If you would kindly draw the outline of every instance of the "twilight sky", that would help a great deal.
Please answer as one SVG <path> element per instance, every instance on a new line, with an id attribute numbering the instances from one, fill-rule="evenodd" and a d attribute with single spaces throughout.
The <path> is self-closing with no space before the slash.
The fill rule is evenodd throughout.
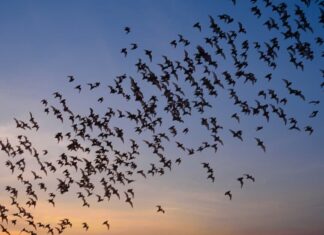
<path id="1" fill-rule="evenodd" d="M 163 54 L 180 59 L 183 51 L 173 49 L 169 44 L 180 33 L 191 41 L 192 48 L 187 50 L 194 51 L 195 45 L 204 43 L 204 37 L 210 35 L 208 14 L 216 19 L 219 14 L 226 13 L 243 23 L 247 32 L 245 38 L 250 41 L 249 70 L 257 75 L 260 82 L 255 86 L 239 83 L 236 88 L 239 95 L 252 103 L 260 89 L 275 89 L 281 97 L 288 97 L 287 112 L 298 119 L 301 127 L 311 125 L 315 132 L 310 136 L 304 132 L 291 131 L 279 119 L 271 118 L 268 124 L 264 119 L 241 115 L 240 125 L 229 116 L 239 111 L 228 98 L 228 92 L 222 91 L 206 115 L 215 115 L 225 128 L 221 133 L 224 144 L 216 154 L 212 151 L 199 152 L 192 156 L 186 156 L 173 145 L 169 145 L 165 153 L 173 159 L 182 156 L 182 163 L 163 176 L 144 179 L 138 176 L 134 184 L 135 196 L 133 209 L 122 200 L 111 199 L 109 203 L 98 204 L 93 200 L 90 208 L 83 208 L 73 193 L 56 197 L 56 208 L 47 203 L 47 194 L 43 193 L 36 210 L 31 209 L 37 219 L 53 224 L 67 216 L 73 223 L 73 229 L 65 230 L 67 235 L 86 234 L 80 224 L 86 220 L 90 226 L 89 234 L 102 235 L 108 232 L 100 223 L 108 218 L 111 225 L 110 234 L 201 235 L 261 235 L 289 235 L 324 234 L 324 162 L 323 158 L 324 146 L 323 103 L 316 106 L 307 104 L 311 100 L 323 100 L 323 91 L 319 85 L 322 81 L 320 69 L 324 69 L 321 54 L 324 48 L 315 44 L 314 37 L 324 35 L 323 25 L 318 24 L 319 11 L 315 3 L 308 8 L 298 1 L 294 1 L 302 7 L 313 27 L 314 33 L 303 34 L 303 39 L 313 43 L 316 58 L 312 61 L 306 61 L 304 71 L 296 70 L 289 60 L 285 49 L 288 45 L 278 31 L 270 32 L 262 25 L 271 14 L 261 6 L 261 10 L 268 13 L 258 19 L 249 12 L 252 5 L 249 1 L 238 1 L 236 8 L 228 0 L 214 1 L 176 0 L 152 1 L 148 0 L 94 1 L 77 0 L 65 1 L 0 1 L 0 138 L 4 141 L 7 137 L 14 139 L 21 131 L 15 129 L 14 117 L 27 120 L 30 110 L 42 126 L 38 132 L 27 132 L 39 148 L 48 148 L 53 159 L 63 150 L 63 145 L 57 145 L 53 137 L 56 132 L 64 130 L 64 126 L 44 113 L 39 100 L 46 98 L 53 101 L 52 93 L 59 90 L 76 112 L 87 113 L 90 106 L 102 114 L 108 105 L 126 110 L 133 108 L 130 103 L 120 101 L 118 96 L 109 96 L 107 87 L 117 75 L 126 74 L 136 77 L 136 69 L 134 65 L 139 57 L 145 58 L 144 49 L 153 50 L 153 63 L 161 63 Z M 274 37 L 278 37 L 280 45 L 278 68 L 273 71 L 259 61 L 257 53 L 253 49 L 253 42 L 269 40 Z M 189 135 L 175 139 L 194 146 L 210 138 L 200 124 L 200 116 L 195 115 L 180 127 L 190 127 Z M 282 81 L 283 77 L 293 82 L 293 86 L 301 89 L 307 98 L 306 102 L 289 95 Z M 8 185 L 19 185 L 1 160 L 0 187 Z M 145 148 L 137 161 L 143 168 L 148 169 L 153 157 Z M 209 162 L 215 172 L 215 183 L 208 181 L 200 162 Z M 242 190 L 236 178 L 245 173 L 252 174 L 256 179 L 255 183 L 246 182 Z M 134 42 L 138 43 L 140 49 L 129 53 L 126 59 L 120 52 L 121 48 L 127 47 Z M 221 60 L 216 71 L 219 75 L 224 71 L 234 72 L 233 65 Z M 228 129 L 243 129 L 244 141 L 233 139 Z M 103 85 L 93 92 L 86 88 L 86 83 L 99 81 Z M 0 189 L 0 204 L 11 204 L 8 194 Z M 262 138 L 267 148 L 266 154 L 256 145 L 254 137 Z M 127 126 L 127 122 L 121 122 L 131 137 L 137 138 L 131 126 Z M 203 25 L 201 34 L 191 26 L 198 21 Z M 83 84 L 85 89 L 79 94 L 72 88 L 77 84 Z M 158 203 L 167 211 L 164 215 L 155 213 Z M 267 83 L 263 77 L 269 72 L 273 72 L 273 81 Z M 67 82 L 67 75 L 74 75 L 77 81 L 72 85 Z M 22 227 L 9 227 L 13 235 L 19 234 Z M 231 189 L 234 200 L 230 201 L 223 194 Z M 320 110 L 316 118 L 310 119 L 309 114 L 315 110 Z M 131 27 L 131 33 L 127 36 L 122 29 L 126 26 Z M 55 190 L 55 176 L 47 182 Z M 263 124 L 265 129 L 257 133 L 254 128 Z M 97 100 L 102 95 L 106 100 L 99 105 Z M 162 117 L 168 120 L 167 114 L 161 113 Z M 293 15 L 294 3 L 289 8 Z M 123 148 L 121 141 L 116 146 Z M 143 91 L 151 93 L 147 87 Z"/>

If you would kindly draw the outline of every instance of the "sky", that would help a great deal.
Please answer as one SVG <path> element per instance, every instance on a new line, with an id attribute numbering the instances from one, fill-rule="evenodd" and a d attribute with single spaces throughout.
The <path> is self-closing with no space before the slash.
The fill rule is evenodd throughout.
<path id="1" fill-rule="evenodd" d="M 236 88 L 239 95 L 252 103 L 261 88 L 277 90 L 280 97 L 288 97 L 287 112 L 298 119 L 301 126 L 311 125 L 315 132 L 310 136 L 304 132 L 291 131 L 279 120 L 272 117 L 268 125 L 264 119 L 241 115 L 240 125 L 229 116 L 238 110 L 232 104 L 225 91 L 221 91 L 218 99 L 212 100 L 214 107 L 206 112 L 206 116 L 215 115 L 225 128 L 221 132 L 224 144 L 216 154 L 212 151 L 197 153 L 193 156 L 187 156 L 170 144 L 165 152 L 172 159 L 182 156 L 182 163 L 161 177 L 153 177 L 145 180 L 139 177 L 133 185 L 135 193 L 134 208 L 120 200 L 113 198 L 107 203 L 96 204 L 93 199 L 90 208 L 83 208 L 73 193 L 57 196 L 55 208 L 48 204 L 46 193 L 42 193 L 37 208 L 32 210 L 37 219 L 55 224 L 58 220 L 68 217 L 73 223 L 73 228 L 66 231 L 67 235 L 86 234 L 81 225 L 86 220 L 90 226 L 88 234 L 102 235 L 108 233 L 101 223 L 108 219 L 111 225 L 109 233 L 118 235 L 131 234 L 181 235 L 185 234 L 254 235 L 258 234 L 299 235 L 324 234 L 324 191 L 323 187 L 324 177 L 323 144 L 324 132 L 322 103 L 317 106 L 309 105 L 308 100 L 323 100 L 323 91 L 319 85 L 323 80 L 319 69 L 324 69 L 321 54 L 324 48 L 314 44 L 314 37 L 324 35 L 323 26 L 318 23 L 319 11 L 314 2 L 308 8 L 299 1 L 291 1 L 289 6 L 293 8 L 295 2 L 302 7 L 313 27 L 314 33 L 304 33 L 301 38 L 312 43 L 316 57 L 313 61 L 305 61 L 304 71 L 296 70 L 289 60 L 285 50 L 280 50 L 277 69 L 273 71 L 259 61 L 257 52 L 252 52 L 252 42 L 268 40 L 278 37 L 282 49 L 288 45 L 280 33 L 266 30 L 262 24 L 271 14 L 264 15 L 259 20 L 248 11 L 252 5 L 249 1 L 237 1 L 237 7 L 227 0 L 211 1 L 178 0 L 154 1 L 145 0 L 95 1 L 76 0 L 66 1 L 0 1 L 0 140 L 13 139 L 22 131 L 15 129 L 14 117 L 28 120 L 30 110 L 42 126 L 38 132 L 26 131 L 38 147 L 49 149 L 52 160 L 65 148 L 55 143 L 54 133 L 68 127 L 44 114 L 40 100 L 45 98 L 54 102 L 52 93 L 59 90 L 76 112 L 87 113 L 90 107 L 101 113 L 111 106 L 124 110 L 137 108 L 133 104 L 121 101 L 119 96 L 109 96 L 107 87 L 117 75 L 126 74 L 136 77 L 136 69 L 134 65 L 139 57 L 147 59 L 144 54 L 144 49 L 153 50 L 153 63 L 160 63 L 163 55 L 180 59 L 183 51 L 173 49 L 169 43 L 181 33 L 192 42 L 188 52 L 194 51 L 196 45 L 205 43 L 203 38 L 211 33 L 208 27 L 210 14 L 216 19 L 219 14 L 226 13 L 243 23 L 248 33 L 244 36 L 250 43 L 249 71 L 255 73 L 260 81 L 254 86 L 239 82 Z M 209 137 L 199 123 L 201 117 L 197 114 L 189 118 L 181 127 L 190 127 L 189 136 L 180 135 L 176 140 L 195 146 Z M 1 152 L 0 188 L 9 185 L 19 185 L 4 164 L 6 156 Z M 307 98 L 306 102 L 287 94 L 282 78 L 291 80 L 294 87 L 301 89 Z M 153 157 L 145 147 L 138 160 L 139 165 L 148 170 Z M 79 94 L 73 89 L 76 84 L 81 84 L 85 87 L 88 82 L 101 82 L 101 86 L 92 93 L 86 88 Z M 208 181 L 200 162 L 209 162 L 215 172 L 215 183 Z M 234 72 L 233 65 L 225 60 L 220 60 L 216 72 L 220 78 L 223 71 Z M 253 183 L 247 181 L 242 190 L 236 178 L 245 173 L 252 174 L 257 180 Z M 126 58 L 120 53 L 121 48 L 127 47 L 134 42 L 138 43 L 139 49 L 128 54 Z M 244 141 L 233 139 L 228 129 L 243 129 Z M 124 126 L 130 137 L 138 138 L 127 122 L 117 120 L 115 124 Z M 266 146 L 266 154 L 256 145 L 254 137 L 262 138 Z M 10 203 L 7 193 L 0 190 L 0 204 L 6 205 Z M 269 71 L 273 73 L 273 80 L 270 84 L 263 78 Z M 165 214 L 156 213 L 156 207 L 159 203 L 166 210 Z M 67 75 L 72 75 L 77 79 L 75 84 L 68 84 Z M 192 27 L 198 20 L 202 26 L 202 33 Z M 11 234 L 19 234 L 21 227 L 10 227 Z M 231 201 L 223 194 L 230 189 L 234 197 Z M 55 177 L 48 179 L 48 185 L 55 189 Z M 155 92 L 147 86 L 142 88 L 147 95 Z M 315 110 L 319 110 L 318 116 L 312 119 L 308 116 Z M 265 129 L 257 133 L 254 128 L 263 124 Z M 123 29 L 128 25 L 132 31 L 127 36 Z M 161 110 L 162 117 L 172 125 L 168 116 Z M 97 99 L 101 96 L 105 97 L 103 104 L 98 104 Z M 266 12 L 263 2 L 259 0 L 262 12 Z M 124 144 L 119 142 L 115 145 L 122 149 Z"/>

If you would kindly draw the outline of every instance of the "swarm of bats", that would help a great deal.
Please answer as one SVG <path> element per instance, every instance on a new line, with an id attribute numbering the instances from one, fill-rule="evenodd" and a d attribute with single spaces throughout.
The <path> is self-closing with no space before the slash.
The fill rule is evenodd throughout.
<path id="1" fill-rule="evenodd" d="M 277 4 L 269 0 L 251 0 L 250 13 L 254 15 L 266 29 L 277 36 L 265 41 L 247 40 L 249 33 L 244 24 L 227 13 L 209 17 L 209 24 L 204 25 L 200 22 L 193 23 L 193 29 L 204 42 L 197 45 L 180 33 L 170 41 L 170 50 L 175 50 L 183 56 L 180 60 L 164 55 L 160 58 L 153 51 L 135 42 L 131 42 L 120 50 L 123 57 L 128 58 L 130 53 L 139 57 L 134 65 L 138 73 L 118 75 L 109 85 L 102 82 L 86 83 L 79 83 L 78 78 L 72 75 L 67 76 L 67 85 L 80 96 L 85 92 L 95 92 L 101 88 L 106 89 L 106 95 L 98 97 L 96 102 L 87 109 L 87 114 L 77 113 L 61 91 L 55 91 L 52 97 L 41 100 L 42 109 L 50 121 L 63 130 L 52 134 L 53 142 L 64 146 L 64 151 L 57 156 L 49 158 L 50 151 L 36 146 L 27 135 L 33 132 L 38 132 L 43 127 L 37 120 L 37 116 L 30 112 L 25 121 L 14 118 L 16 126 L 21 132 L 14 141 L 4 138 L 0 141 L 0 147 L 6 158 L 4 164 L 12 175 L 17 178 L 20 185 L 19 189 L 9 185 L 4 186 L 12 205 L 0 205 L 1 232 L 11 235 L 8 226 L 24 225 L 21 233 L 36 234 L 40 233 L 59 234 L 72 227 L 72 223 L 69 218 L 64 218 L 54 225 L 36 221 L 31 211 L 41 199 L 40 192 L 44 192 L 48 195 L 45 201 L 55 208 L 57 195 L 73 194 L 82 207 L 90 207 L 89 199 L 93 198 L 98 203 L 108 202 L 113 196 L 133 207 L 135 194 L 134 188 L 136 179 L 161 176 L 176 168 L 184 160 L 192 155 L 198 155 L 203 152 L 215 153 L 224 145 L 223 136 L 228 135 L 241 142 L 247 140 L 243 128 L 234 127 L 241 124 L 243 119 L 253 119 L 264 120 L 266 125 L 258 125 L 253 129 L 255 145 L 266 153 L 266 145 L 259 134 L 271 120 L 278 119 L 287 130 L 312 134 L 314 130 L 310 123 L 300 124 L 297 116 L 290 115 L 286 109 L 290 100 L 296 99 L 302 105 L 309 105 L 314 109 L 307 117 L 310 122 L 320 114 L 316 106 L 320 104 L 320 99 L 309 99 L 294 83 L 291 79 L 284 76 L 278 78 L 273 75 L 279 66 L 278 61 L 279 56 L 285 56 L 292 68 L 302 72 L 308 62 L 312 62 L 316 58 L 323 58 L 324 1 L 312 1 L 302 0 L 293 4 L 285 1 Z M 233 127 L 223 125 L 217 118 L 217 110 L 210 115 L 216 101 L 222 98 L 220 93 L 225 93 L 236 111 L 227 118 L 233 121 Z M 197 143 L 194 147 L 181 140 L 188 135 L 196 135 L 191 132 L 193 126 L 198 126 L 208 139 Z M 255 53 L 268 72 L 261 76 L 253 72 L 253 66 L 249 64 L 251 53 Z M 148 149 L 152 154 L 152 160 L 147 169 L 140 166 L 139 157 L 143 149 Z M 311 6 L 318 11 L 319 17 L 317 25 L 311 25 L 304 9 Z M 214 170 L 207 161 L 201 163 L 208 181 L 215 182 Z M 249 86 L 255 95 L 253 103 L 238 94 L 243 86 Z M 249 172 L 237 177 L 237 186 L 242 188 L 245 182 L 255 182 L 255 178 Z M 110 99 L 121 99 L 130 105 L 116 108 L 104 102 Z M 284 94 L 269 87 L 274 80 L 279 80 L 286 92 Z M 324 67 L 319 69 L 319 89 L 324 89 Z M 50 189 L 46 181 L 51 175 L 57 178 L 55 189 Z M 170 146 L 177 149 L 179 154 L 176 158 L 167 155 L 166 150 Z M 219 64 L 224 61 L 231 64 L 232 70 L 224 70 Z M 91 231 L 91 227 L 86 221 L 81 224 L 85 231 Z M 261 89 L 258 85 L 262 79 L 270 85 Z M 199 117 L 199 121 L 195 123 L 187 122 L 189 117 Z M 163 214 L 167 212 L 158 204 L 156 212 Z M 223 194 L 232 200 L 233 196 L 230 189 Z M 131 27 L 124 27 L 126 36 L 132 33 Z M 111 224 L 106 220 L 101 224 L 109 230 Z M 117 123 L 121 120 L 128 123 L 127 128 Z M 311 41 L 306 41 L 302 38 L 307 34 Z M 78 189 L 76 193 L 71 190 L 72 185 Z M 233 6 L 237 5 L 236 0 L 232 0 Z M 135 134 L 136 138 L 128 137 Z"/>

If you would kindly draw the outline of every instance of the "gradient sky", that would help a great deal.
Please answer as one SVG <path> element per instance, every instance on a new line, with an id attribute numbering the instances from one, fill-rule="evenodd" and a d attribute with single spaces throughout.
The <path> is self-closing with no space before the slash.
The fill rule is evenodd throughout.
<path id="1" fill-rule="evenodd" d="M 223 98 L 215 103 L 215 108 L 208 113 L 217 116 L 226 127 L 222 134 L 225 144 L 217 153 L 207 152 L 190 157 L 185 156 L 182 164 L 164 176 L 144 180 L 140 178 L 135 182 L 135 205 L 133 209 L 123 202 L 113 199 L 107 204 L 92 203 L 89 209 L 82 208 L 73 195 L 58 196 L 55 209 L 46 203 L 46 193 L 34 213 L 41 220 L 53 223 L 68 216 L 74 224 L 72 230 L 67 230 L 66 235 L 86 234 L 81 228 L 81 222 L 88 221 L 90 225 L 89 234 L 103 235 L 107 233 L 101 222 L 107 219 L 111 222 L 111 234 L 133 234 L 180 235 L 184 234 L 223 235 L 271 235 L 310 235 L 324 234 L 324 155 L 324 141 L 323 105 L 313 106 L 290 96 L 287 111 L 299 118 L 302 127 L 310 123 L 316 131 L 310 136 L 303 132 L 293 132 L 273 118 L 261 133 L 255 133 L 255 126 L 265 124 L 264 120 L 245 117 L 240 125 L 228 117 L 236 111 L 224 92 Z M 100 107 L 95 100 L 108 91 L 103 85 L 95 94 L 85 90 L 80 96 L 67 81 L 66 76 L 73 74 L 80 84 L 99 81 L 103 84 L 108 84 L 118 75 L 125 73 L 131 75 L 135 74 L 134 64 L 139 56 L 144 57 L 143 49 L 153 49 L 155 62 L 161 61 L 161 55 L 180 56 L 168 45 L 180 32 L 193 43 L 202 43 L 203 35 L 208 35 L 208 15 L 231 14 L 235 19 L 243 22 L 248 32 L 247 39 L 252 42 L 258 40 L 268 40 L 277 34 L 266 31 L 262 25 L 266 18 L 258 20 L 249 13 L 250 1 L 239 1 L 236 8 L 228 1 L 165 0 L 161 1 L 139 0 L 103 1 L 62 1 L 0 1 L 0 139 L 13 138 L 20 132 L 15 129 L 14 117 L 27 119 L 30 110 L 42 124 L 39 134 L 30 134 L 38 146 L 46 146 L 54 155 L 62 150 L 62 146 L 57 146 L 52 134 L 62 128 L 56 120 L 47 118 L 40 103 L 41 98 L 49 98 L 54 91 L 61 91 L 75 111 L 86 112 L 90 106 L 100 111 L 105 110 L 105 104 L 127 109 L 127 103 L 121 103 L 118 98 L 108 97 Z M 273 72 L 274 78 L 270 85 L 261 82 L 261 86 L 275 89 L 284 97 L 288 93 L 283 89 L 282 78 L 293 81 L 294 86 L 302 89 L 308 100 L 323 100 L 323 93 L 320 89 L 321 77 L 319 69 L 323 67 L 323 59 L 319 58 L 305 64 L 304 72 L 296 71 L 283 54 L 277 70 Z M 314 35 L 304 35 L 304 40 L 313 40 L 314 36 L 324 36 L 323 27 L 317 23 L 318 10 L 313 4 L 307 9 L 301 4 L 314 28 Z M 199 124 L 191 127 L 194 134 L 183 138 L 183 142 L 193 144 L 206 137 Z M 0 176 L 1 188 L 16 181 L 1 161 Z M 252 56 L 249 69 L 259 75 L 260 79 L 269 71 L 266 66 L 260 66 L 257 58 Z M 236 178 L 247 172 L 255 176 L 256 182 L 246 184 L 241 191 Z M 199 163 L 209 161 L 215 171 L 215 183 L 206 180 L 206 173 Z M 140 49 L 124 59 L 119 50 L 133 42 L 138 42 Z M 246 137 L 243 143 L 232 138 L 227 128 L 243 128 Z M 259 89 L 251 86 L 238 92 L 246 99 L 253 100 Z M 254 137 L 263 138 L 268 151 L 264 154 L 255 144 Z M 202 34 L 191 27 L 198 20 L 204 26 Z M 145 152 L 140 161 L 148 168 L 149 152 Z M 9 202 L 7 194 L 0 190 L 1 205 Z M 156 214 L 156 204 L 162 204 L 167 214 Z M 317 119 L 311 120 L 307 117 L 315 109 L 320 110 Z M 233 200 L 229 201 L 223 193 L 230 189 L 233 193 Z M 231 70 L 230 65 L 224 62 L 218 71 Z M 126 36 L 122 29 L 127 25 L 131 27 L 132 33 Z M 166 152 L 171 155 L 176 152 L 173 145 Z M 316 47 L 315 55 L 320 55 L 322 48 Z M 282 49 L 288 44 L 282 42 Z"/>

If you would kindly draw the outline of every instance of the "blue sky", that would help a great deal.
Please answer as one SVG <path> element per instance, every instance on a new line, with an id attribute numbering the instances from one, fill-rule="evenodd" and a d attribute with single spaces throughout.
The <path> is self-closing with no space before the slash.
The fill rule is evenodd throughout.
<path id="1" fill-rule="evenodd" d="M 89 209 L 80 208 L 73 195 L 61 196 L 52 218 L 46 214 L 48 206 L 43 203 L 35 213 L 40 217 L 51 221 L 69 214 L 75 220 L 90 219 L 93 223 L 106 217 L 110 218 L 114 234 L 129 234 L 129 225 L 134 234 L 266 234 L 298 235 L 323 233 L 324 199 L 323 183 L 324 179 L 323 142 L 324 136 L 323 105 L 313 106 L 287 94 L 281 78 L 293 81 L 293 87 L 303 90 L 308 100 L 322 100 L 323 92 L 318 85 L 323 81 L 319 69 L 323 67 L 323 59 L 318 56 L 311 62 L 305 62 L 305 71 L 297 70 L 288 62 L 286 52 L 280 52 L 278 67 L 273 73 L 273 82 L 261 81 L 270 70 L 252 52 L 252 42 L 266 40 L 278 36 L 278 32 L 269 32 L 262 26 L 265 16 L 258 20 L 249 13 L 251 2 L 239 1 L 235 9 L 230 1 L 203 1 L 185 0 L 151 1 L 147 0 L 135 1 L 128 0 L 116 1 L 0 1 L 0 103 L 2 110 L 0 117 L 0 138 L 13 137 L 18 134 L 12 117 L 27 118 L 30 110 L 44 126 L 38 134 L 30 133 L 39 146 L 46 146 L 56 153 L 60 152 L 62 146 L 57 147 L 52 133 L 62 128 L 56 120 L 47 118 L 40 103 L 43 98 L 52 99 L 51 94 L 55 91 L 60 91 L 75 110 L 86 113 L 89 107 L 95 107 L 98 112 L 103 112 L 108 105 L 128 109 L 135 108 L 129 103 L 120 101 L 118 96 L 108 96 L 106 85 L 110 84 L 116 76 L 124 73 L 136 77 L 135 64 L 138 57 L 144 58 L 144 49 L 153 49 L 153 63 L 160 63 L 162 54 L 179 59 L 182 55 L 181 49 L 175 50 L 168 44 L 180 33 L 190 40 L 192 45 L 188 50 L 193 52 L 196 44 L 203 44 L 203 36 L 210 35 L 208 15 L 229 14 L 243 23 L 248 32 L 245 37 L 249 40 L 251 49 L 249 70 L 256 73 L 260 82 L 255 86 L 244 85 L 241 81 L 236 89 L 241 96 L 252 102 L 260 89 L 274 88 L 281 97 L 288 97 L 287 111 L 289 115 L 297 117 L 301 126 L 311 125 L 315 130 L 313 135 L 290 131 L 278 119 L 272 118 L 267 126 L 263 118 L 243 117 L 239 125 L 229 116 L 238 111 L 229 100 L 227 92 L 220 91 L 220 98 L 214 101 L 215 107 L 208 111 L 208 115 L 216 115 L 225 127 L 221 134 L 225 144 L 216 154 L 210 151 L 190 157 L 184 155 L 171 144 L 166 151 L 173 159 L 181 155 L 183 163 L 165 176 L 146 180 L 138 179 L 135 186 L 136 192 L 135 209 L 130 209 L 123 201 L 113 200 L 109 203 L 108 208 L 95 204 Z M 301 37 L 314 45 L 316 55 L 320 55 L 324 48 L 315 45 L 313 38 L 323 35 L 323 26 L 318 23 L 318 10 L 313 2 L 309 9 L 297 1 L 303 9 L 314 28 L 314 34 L 305 34 Z M 190 126 L 190 135 L 177 139 L 194 146 L 209 137 L 199 124 L 200 116 L 189 117 L 183 127 Z M 84 89 L 80 95 L 73 89 L 74 85 L 100 81 L 102 85 L 95 93 Z M 253 184 L 248 184 L 241 190 L 236 178 L 245 173 L 252 173 L 257 181 Z M 215 184 L 208 181 L 200 163 L 209 161 L 215 172 Z M 140 48 L 124 58 L 119 51 L 133 42 L 137 42 Z M 228 129 L 242 129 L 244 133 L 244 143 L 232 138 Z M 149 151 L 144 150 L 138 162 L 147 168 L 151 160 Z M 234 71 L 231 63 L 220 60 L 216 74 L 225 70 Z M 263 139 L 267 148 L 266 154 L 256 146 L 254 136 Z M 155 204 L 163 204 L 168 212 L 162 216 L 155 214 Z M 2 171 L 2 184 L 15 181 Z M 201 34 L 191 26 L 199 20 L 203 28 Z M 223 193 L 231 188 L 234 200 L 228 201 Z M 75 75 L 76 83 L 72 85 L 67 83 L 66 75 Z M 308 115 L 315 109 L 319 110 L 319 116 L 309 120 Z M 136 136 L 126 122 L 119 122 L 128 130 L 129 136 Z M 80 228 L 76 226 L 66 234 L 79 234 Z M 92 234 L 106 234 L 99 225 Z M 266 126 L 262 132 L 256 133 L 254 128 L 258 125 Z M 122 29 L 126 26 L 131 26 L 131 33 L 127 36 Z M 96 101 L 101 95 L 105 95 L 105 102 L 99 105 Z M 285 41 L 279 40 L 282 50 L 288 45 Z M 146 87 L 146 93 L 155 92 Z M 291 1 L 289 5 L 294 6 L 295 1 Z M 166 120 L 168 116 L 161 114 Z M 119 142 L 118 147 L 123 147 Z"/>

